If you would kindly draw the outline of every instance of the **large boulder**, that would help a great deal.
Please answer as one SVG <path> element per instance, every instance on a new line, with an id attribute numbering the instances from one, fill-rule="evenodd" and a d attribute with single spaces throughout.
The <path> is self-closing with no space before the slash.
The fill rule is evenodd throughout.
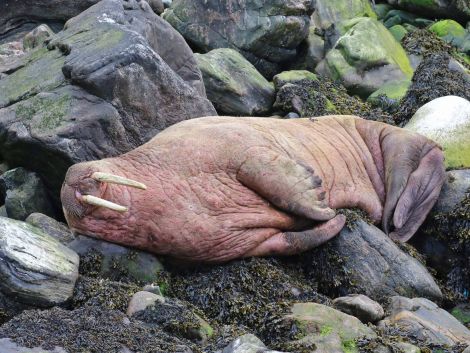
<path id="1" fill-rule="evenodd" d="M 467 1 L 459 0 L 429 0 L 425 1 L 419 0 L 388 0 L 388 3 L 392 5 L 401 7 L 409 11 L 414 12 L 422 16 L 430 17 L 449 18 L 456 19 L 465 22 L 470 20 L 470 5 Z"/>
<path id="2" fill-rule="evenodd" d="M 65 172 L 70 165 L 77 162 L 113 156 L 126 152 L 146 142 L 162 129 L 182 120 L 208 115 L 217 115 L 212 105 L 205 97 L 201 74 L 191 50 L 180 35 L 152 11 L 145 1 L 104 0 L 67 22 L 65 30 L 55 35 L 48 46 L 31 51 L 17 70 L 0 80 L 0 143 L 1 157 L 13 166 L 21 165 L 30 170 L 38 172 L 57 198 Z"/>
<path id="3" fill-rule="evenodd" d="M 0 291 L 20 302 L 36 306 L 51 306 L 63 303 L 71 298 L 76 280 L 78 276 L 78 266 L 79 258 L 77 254 L 37 228 L 23 222 L 0 217 Z"/>
<path id="4" fill-rule="evenodd" d="M 317 67 L 316 71 L 321 74 L 341 81 L 348 91 L 366 98 L 385 84 L 411 79 L 413 71 L 405 51 L 383 24 L 372 18 L 363 17 L 350 20 L 344 24 L 345 34 L 338 38 L 334 46 L 327 54 L 324 60 Z"/>
<path id="5" fill-rule="evenodd" d="M 470 167 L 470 101 L 460 97 L 454 96 L 448 96 L 435 99 L 419 108 L 404 128 L 424 135 L 440 144 L 444 150 L 446 166 L 450 168 Z"/>
<path id="6" fill-rule="evenodd" d="M 265 76 L 269 78 L 279 71 L 279 65 L 296 57 L 296 47 L 307 37 L 311 14 L 313 9 L 311 0 L 277 0 L 273 1 L 261 0 L 222 0 L 175 0 L 169 9 L 164 12 L 163 17 L 175 27 L 186 39 L 192 46 L 201 51 L 206 52 L 218 48 L 233 48 L 241 53 Z"/>
<path id="7" fill-rule="evenodd" d="M 208 98 L 220 114 L 242 116 L 261 115 L 265 115 L 271 110 L 274 99 L 274 86 L 269 82 L 258 72 L 254 66 L 235 50 L 227 48 L 215 49 L 206 54 L 195 54 L 198 64 L 203 76 Z"/>
<path id="8" fill-rule="evenodd" d="M 306 255 L 308 260 L 311 264 L 311 271 L 315 279 L 319 281 L 320 289 L 334 294 L 362 293 L 375 300 L 382 301 L 393 295 L 416 296 L 422 296 L 437 300 L 442 300 L 442 293 L 431 275 L 419 261 L 401 250 L 389 237 L 380 230 L 362 220 L 354 221 L 324 247 L 318 249 Z M 337 288 L 336 293 L 334 289 L 335 285 Z"/>

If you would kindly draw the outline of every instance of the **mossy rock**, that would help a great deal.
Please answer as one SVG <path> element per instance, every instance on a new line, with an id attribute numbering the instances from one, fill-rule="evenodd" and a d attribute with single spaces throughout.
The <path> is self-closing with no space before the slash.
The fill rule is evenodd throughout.
<path id="1" fill-rule="evenodd" d="M 451 314 L 456 318 L 462 323 L 465 325 L 469 326 L 470 322 L 470 304 L 462 304 L 452 309 Z"/>
<path id="2" fill-rule="evenodd" d="M 377 15 L 368 0 L 316 0 L 315 11 L 312 17 L 314 25 L 320 28 L 325 29 L 329 27 L 333 24 L 336 26 L 341 27 L 343 22 L 354 18 L 363 17 L 369 17 L 377 20 Z"/>
<path id="3" fill-rule="evenodd" d="M 405 96 L 408 89 L 411 84 L 411 81 L 407 80 L 400 81 L 387 83 L 369 96 L 366 102 L 368 102 L 375 106 L 381 105 L 380 104 L 381 99 L 385 98 L 393 102 L 393 104 L 398 104 L 399 101 Z"/>
<path id="4" fill-rule="evenodd" d="M 405 128 L 419 133 L 424 135 L 440 144 L 443 148 L 445 156 L 445 161 L 447 168 L 470 168 L 470 101 L 460 97 L 454 96 L 447 96 L 438 98 L 422 106 L 414 115 L 407 124 Z"/>
<path id="5" fill-rule="evenodd" d="M 389 28 L 389 30 L 397 41 L 400 42 L 401 42 L 408 32 L 408 30 L 403 26 L 399 24 L 397 25 L 395 25 Z"/>
<path id="6" fill-rule="evenodd" d="M 309 71 L 305 70 L 291 70 L 289 71 L 285 71 L 281 73 L 274 76 L 273 81 L 276 88 L 277 89 L 288 83 L 294 84 L 304 80 L 318 81 L 318 76 L 313 73 Z"/>
<path id="7" fill-rule="evenodd" d="M 435 23 L 429 27 L 429 30 L 434 33 L 441 38 L 454 38 L 459 37 L 463 38 L 467 33 L 464 27 L 454 20 L 446 19 L 447 20 L 442 20 Z"/>

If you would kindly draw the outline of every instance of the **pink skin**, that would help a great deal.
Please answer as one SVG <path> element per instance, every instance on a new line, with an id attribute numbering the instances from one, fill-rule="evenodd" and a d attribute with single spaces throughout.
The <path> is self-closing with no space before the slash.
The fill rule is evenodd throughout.
<path id="1" fill-rule="evenodd" d="M 302 252 L 326 242 L 340 232 L 345 222 L 344 215 L 336 215 L 334 209 L 356 207 L 363 208 L 376 223 L 382 222 L 388 232 L 392 221 L 395 227 L 390 236 L 404 241 L 413 235 L 436 200 L 444 179 L 443 154 L 433 141 L 395 127 L 350 116 L 331 116 L 312 121 L 307 119 L 281 120 L 262 118 L 209 117 L 191 120 L 172 126 L 141 147 L 119 157 L 73 165 L 68 171 L 61 196 L 65 214 L 70 227 L 80 233 L 160 254 L 167 254 L 186 260 L 220 262 L 247 256 L 286 255 Z M 113 184 L 99 183 L 89 178 L 96 171 L 110 173 L 140 181 L 148 186 L 146 191 Z M 86 205 L 81 198 L 82 194 L 89 194 L 129 207 L 129 212 L 121 213 L 103 208 Z"/>

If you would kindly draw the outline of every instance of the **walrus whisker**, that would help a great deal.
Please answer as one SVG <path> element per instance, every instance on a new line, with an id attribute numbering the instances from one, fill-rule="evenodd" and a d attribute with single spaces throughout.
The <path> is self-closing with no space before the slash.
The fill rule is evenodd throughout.
<path id="1" fill-rule="evenodd" d="M 124 206 L 105 200 L 91 195 L 83 195 L 81 198 L 83 202 L 84 202 L 88 204 L 96 206 L 103 207 L 119 212 L 127 212 L 128 208 Z"/>
<path id="2" fill-rule="evenodd" d="M 130 179 L 115 175 L 107 173 L 99 172 L 95 172 L 90 176 L 94 179 L 101 182 L 113 183 L 114 184 L 124 185 L 144 190 L 148 189 L 147 188 L 145 184 Z"/>

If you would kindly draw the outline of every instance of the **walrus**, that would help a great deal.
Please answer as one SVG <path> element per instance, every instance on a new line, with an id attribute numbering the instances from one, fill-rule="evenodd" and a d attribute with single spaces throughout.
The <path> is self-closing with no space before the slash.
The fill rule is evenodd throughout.
<path id="1" fill-rule="evenodd" d="M 320 245 L 338 234 L 345 224 L 345 216 L 334 211 L 343 208 L 361 208 L 376 223 L 382 222 L 383 230 L 392 238 L 405 242 L 416 232 L 438 197 L 445 175 L 443 152 L 437 144 L 421 135 L 389 125 L 352 116 L 328 116 L 312 119 L 284 119 L 244 117 L 207 117 L 188 120 L 169 127 L 145 144 L 121 156 L 76 164 L 69 168 L 60 194 L 65 216 L 70 228 L 79 233 L 155 253 L 191 261 L 222 262 L 241 257 L 296 254 Z"/>

